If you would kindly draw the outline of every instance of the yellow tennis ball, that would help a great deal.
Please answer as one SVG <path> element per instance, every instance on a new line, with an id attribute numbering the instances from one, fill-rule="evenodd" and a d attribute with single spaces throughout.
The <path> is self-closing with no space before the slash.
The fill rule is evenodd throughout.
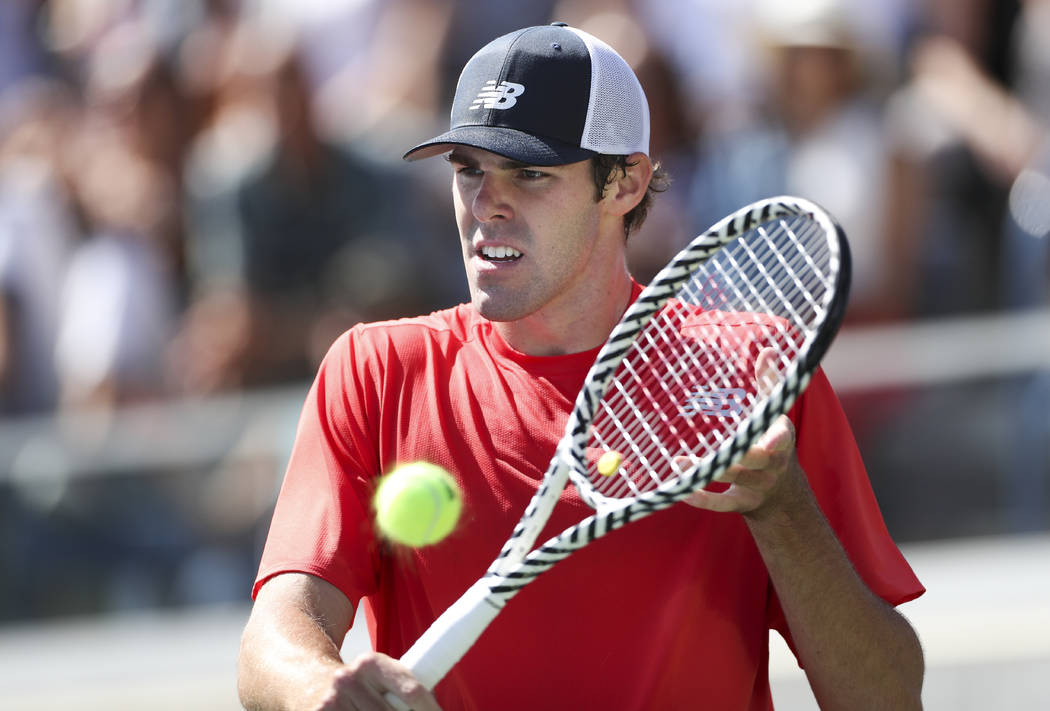
<path id="1" fill-rule="evenodd" d="M 597 462 L 597 469 L 600 475 L 607 477 L 613 475 L 619 468 L 623 460 L 623 455 L 619 452 L 615 450 L 610 450 L 602 454 Z"/>
<path id="2" fill-rule="evenodd" d="M 373 500 L 378 530 L 388 539 L 413 547 L 419 547 L 435 543 L 446 537 L 456 527 L 462 508 L 462 497 L 458 484 L 446 470 L 432 463 L 419 461 L 398 466 L 381 479 Z"/>

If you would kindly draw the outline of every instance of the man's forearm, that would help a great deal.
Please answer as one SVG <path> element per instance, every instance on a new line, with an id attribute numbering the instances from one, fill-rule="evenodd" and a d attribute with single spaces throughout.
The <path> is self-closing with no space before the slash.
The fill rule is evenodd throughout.
<path id="1" fill-rule="evenodd" d="M 436 699 L 400 662 L 384 654 L 369 650 L 344 663 L 340 655 L 340 647 L 354 616 L 354 607 L 340 590 L 323 580 L 302 574 L 284 574 L 271 579 L 261 589 L 242 638 L 239 660 L 238 685 L 241 702 L 248 711 L 310 711 L 369 708 L 389 708 L 385 697 L 390 691 L 416 711 L 440 711 Z"/>
<path id="2" fill-rule="evenodd" d="M 330 686 L 332 677 L 342 665 L 338 648 L 316 623 L 304 615 L 299 620 L 290 615 L 283 615 L 279 621 L 260 619 L 249 622 L 242 638 L 238 671 L 238 688 L 242 705 L 250 711 L 288 711 L 299 708 L 319 707 L 319 702 Z M 311 697 L 319 699 L 317 704 L 310 704 Z"/>
<path id="3" fill-rule="evenodd" d="M 269 711 L 320 708 L 333 687 L 333 681 L 344 667 L 340 655 L 340 645 L 353 617 L 353 606 L 339 590 L 322 580 L 302 574 L 284 574 L 271 579 L 261 588 L 242 637 L 238 670 L 238 688 L 242 703 L 250 711 Z"/>
<path id="4" fill-rule="evenodd" d="M 890 606 L 871 592 L 859 577 L 820 510 L 802 475 L 791 507 L 783 507 L 758 517 L 745 517 L 764 560 L 783 609 L 798 655 L 822 709 L 921 709 L 921 690 L 924 664 L 918 639 L 908 622 Z"/>

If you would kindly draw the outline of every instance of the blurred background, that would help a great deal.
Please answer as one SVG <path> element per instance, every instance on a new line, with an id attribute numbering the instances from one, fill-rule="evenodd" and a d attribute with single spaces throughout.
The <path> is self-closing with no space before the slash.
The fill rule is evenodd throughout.
<path id="1" fill-rule="evenodd" d="M 638 72 L 652 107 L 653 152 L 675 178 L 639 233 L 630 238 L 632 271 L 643 282 L 690 238 L 729 211 L 761 197 L 791 192 L 820 202 L 839 218 L 851 239 L 855 274 L 850 312 L 825 365 L 850 417 L 891 532 L 930 592 L 904 607 L 927 648 L 927 709 L 1050 708 L 1050 289 L 1050 0 L 3 0 L 0 4 L 0 705 L 5 709 L 236 709 L 235 656 L 253 577 L 304 394 L 328 343 L 355 322 L 428 312 L 466 299 L 444 163 L 402 164 L 404 149 L 444 129 L 461 64 L 488 40 L 519 27 L 562 19 L 615 45 Z M 778 709 L 815 709 L 800 672 L 775 640 L 772 670 Z M 355 632 L 347 653 L 367 641 Z"/>

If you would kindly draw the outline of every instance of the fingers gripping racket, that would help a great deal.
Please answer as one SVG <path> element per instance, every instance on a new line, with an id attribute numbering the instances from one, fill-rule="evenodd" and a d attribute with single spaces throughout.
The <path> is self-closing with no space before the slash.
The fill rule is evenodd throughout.
<path id="1" fill-rule="evenodd" d="M 432 689 L 459 660 L 514 595 L 543 572 L 597 538 L 681 500 L 723 474 L 800 395 L 834 337 L 847 303 L 850 269 L 848 246 L 841 228 L 817 205 L 796 197 L 779 197 L 754 203 L 726 217 L 687 246 L 652 280 L 613 330 L 586 379 L 548 469 L 526 511 L 488 571 L 433 623 L 401 659 L 422 683 Z M 595 513 L 532 550 L 533 546 L 569 479 Z M 390 694 L 387 699 L 398 708 L 408 708 Z"/>

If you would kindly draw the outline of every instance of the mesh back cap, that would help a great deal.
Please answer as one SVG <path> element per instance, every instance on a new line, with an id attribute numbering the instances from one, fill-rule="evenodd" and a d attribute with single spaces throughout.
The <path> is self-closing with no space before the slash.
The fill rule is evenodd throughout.
<path id="1" fill-rule="evenodd" d="M 481 49 L 467 62 L 459 78 L 451 114 L 450 130 L 412 148 L 403 157 L 409 161 L 446 153 L 456 145 L 474 146 L 531 165 L 558 165 L 581 161 L 597 153 L 623 155 L 639 152 L 649 155 L 649 109 L 645 94 L 633 70 L 611 46 L 581 30 L 558 24 L 525 28 L 497 38 Z"/>

